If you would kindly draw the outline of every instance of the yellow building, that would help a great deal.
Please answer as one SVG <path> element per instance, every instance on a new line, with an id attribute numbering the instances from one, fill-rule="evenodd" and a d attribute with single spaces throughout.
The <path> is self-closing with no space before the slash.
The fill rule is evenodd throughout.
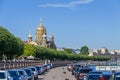
<path id="1" fill-rule="evenodd" d="M 46 29 L 43 25 L 41 20 L 40 23 L 41 24 L 37 27 L 35 35 L 35 41 L 32 40 L 32 36 L 31 33 L 29 33 L 28 38 L 28 43 L 33 44 L 37 45 L 36 44 L 39 46 L 44 47 L 55 48 L 56 50 L 56 46 L 54 42 L 54 36 L 51 34 L 49 37 L 49 42 L 47 39 Z"/>

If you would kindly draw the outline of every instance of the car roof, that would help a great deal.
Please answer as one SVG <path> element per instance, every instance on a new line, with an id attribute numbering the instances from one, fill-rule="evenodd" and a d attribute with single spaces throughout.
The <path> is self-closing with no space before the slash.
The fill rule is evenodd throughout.
<path id="1" fill-rule="evenodd" d="M 78 68 L 81 70 L 93 70 L 90 68 Z"/>
<path id="2" fill-rule="evenodd" d="M 28 67 L 31 68 L 37 68 L 34 66 L 32 67 Z"/>
<path id="3" fill-rule="evenodd" d="M 120 71 L 116 71 L 115 73 L 120 73 Z"/>
<path id="4" fill-rule="evenodd" d="M 9 71 L 18 71 L 16 70 L 6 70 Z"/>
<path id="5" fill-rule="evenodd" d="M 24 70 L 32 70 L 29 68 L 24 68 Z"/>
<path id="6" fill-rule="evenodd" d="M 90 71 L 90 73 L 95 74 L 93 73 L 97 74 L 95 73 L 103 74 L 108 75 L 106 74 L 111 75 L 113 73 L 110 71 Z"/>
<path id="7" fill-rule="evenodd" d="M 0 70 L 0 72 L 7 72 L 4 70 Z"/>

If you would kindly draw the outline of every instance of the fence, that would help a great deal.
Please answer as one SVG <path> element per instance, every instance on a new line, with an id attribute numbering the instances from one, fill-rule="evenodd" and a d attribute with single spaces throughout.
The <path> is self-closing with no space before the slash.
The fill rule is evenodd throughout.
<path id="1" fill-rule="evenodd" d="M 16 60 L 14 61 L 8 60 L 4 61 L 0 61 L 0 69 L 6 69 L 4 70 L 8 69 L 12 69 L 21 68 L 37 65 L 40 65 L 45 63 L 45 61 L 39 60 Z M 65 66 L 70 63 L 72 62 L 70 61 L 51 61 L 54 67 Z"/>
<path id="2" fill-rule="evenodd" d="M 19 60 L 14 61 L 8 60 L 6 61 L 0 61 L 0 69 L 13 69 L 27 67 L 29 66 L 40 65 L 44 63 L 43 61 L 39 61 L 29 60 L 23 60 L 25 61 Z"/>

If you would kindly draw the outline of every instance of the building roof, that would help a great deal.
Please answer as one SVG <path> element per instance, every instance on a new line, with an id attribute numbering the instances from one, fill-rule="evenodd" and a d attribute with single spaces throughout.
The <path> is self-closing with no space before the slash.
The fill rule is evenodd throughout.
<path id="1" fill-rule="evenodd" d="M 29 43 L 29 44 L 36 45 L 38 45 L 36 42 L 32 41 L 30 42 Z"/>
<path id="2" fill-rule="evenodd" d="M 40 19 L 40 24 L 37 29 L 44 29 L 43 22 L 42 24 L 42 19 Z"/>

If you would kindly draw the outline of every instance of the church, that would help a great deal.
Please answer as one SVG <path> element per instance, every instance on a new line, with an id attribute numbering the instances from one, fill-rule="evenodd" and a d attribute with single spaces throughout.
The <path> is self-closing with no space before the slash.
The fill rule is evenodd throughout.
<path id="1" fill-rule="evenodd" d="M 28 39 L 27 43 L 30 44 L 36 45 L 42 47 L 44 47 L 56 49 L 56 46 L 54 42 L 54 36 L 52 34 L 49 36 L 49 40 L 47 40 L 47 36 L 46 29 L 43 25 L 42 20 L 41 20 L 39 25 L 36 30 L 35 37 L 35 41 L 32 40 L 32 36 L 30 32 L 29 31 Z"/>

